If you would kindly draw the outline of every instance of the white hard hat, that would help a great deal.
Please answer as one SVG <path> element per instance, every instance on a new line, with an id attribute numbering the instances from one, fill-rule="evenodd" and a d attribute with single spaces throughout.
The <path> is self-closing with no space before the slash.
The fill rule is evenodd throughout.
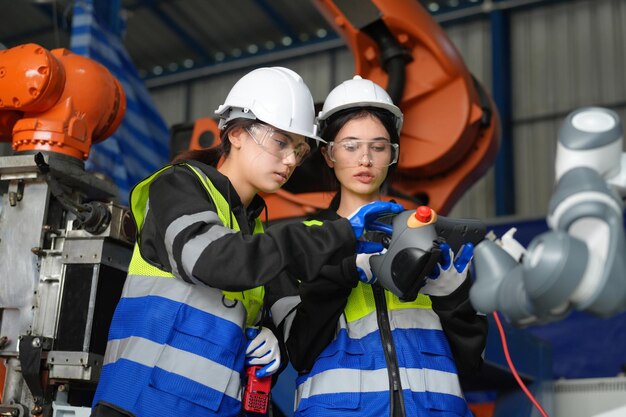
<path id="1" fill-rule="evenodd" d="M 313 99 L 309 90 L 301 77 L 295 72 L 289 69 L 281 67 L 267 67 L 253 70 L 241 78 L 231 89 L 224 103 L 214 112 L 220 117 L 219 126 L 221 130 L 228 121 L 238 118 L 257 119 L 284 131 L 304 136 L 319 141 L 324 141 L 317 136 L 317 126 L 315 122 L 315 112 Z"/>
<path id="2" fill-rule="evenodd" d="M 399 135 L 403 121 L 403 115 L 400 109 L 395 105 L 387 92 L 381 87 L 372 81 L 365 79 L 358 75 L 349 80 L 345 81 L 336 87 L 330 92 L 325 101 L 322 110 L 318 113 L 317 121 L 320 126 L 332 115 L 344 109 L 356 107 L 373 107 L 385 109 L 393 114 L 396 120 L 396 128 Z"/>

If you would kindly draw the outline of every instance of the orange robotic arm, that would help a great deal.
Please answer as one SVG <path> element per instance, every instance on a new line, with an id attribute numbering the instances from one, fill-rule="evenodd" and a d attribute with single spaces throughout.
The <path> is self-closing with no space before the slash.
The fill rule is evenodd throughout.
<path id="1" fill-rule="evenodd" d="M 353 53 L 355 61 L 355 73 L 386 87 L 389 94 L 405 115 L 400 142 L 400 157 L 397 169 L 393 174 L 388 198 L 392 198 L 409 209 L 425 203 L 442 215 L 446 215 L 469 187 L 484 175 L 494 163 L 499 145 L 498 116 L 494 104 L 465 66 L 462 58 L 443 30 L 416 0 L 380 0 L 358 1 L 312 0 L 318 9 L 343 37 Z M 273 194 L 264 194 L 270 220 L 305 216 L 319 209 L 327 207 L 335 192 L 319 187 L 320 172 L 325 168 L 309 158 L 294 174 L 284 188 Z M 217 123 L 201 119 L 204 127 L 218 137 Z M 203 129 L 194 129 L 191 148 L 199 148 L 197 137 Z"/>
<path id="2" fill-rule="evenodd" d="M 487 172 L 494 162 L 499 144 L 498 120 L 494 105 L 467 69 L 460 55 L 443 30 L 416 0 L 372 0 L 365 2 L 335 2 L 331 0 L 314 0 L 316 7 L 345 39 L 355 57 L 355 73 L 386 87 L 388 92 L 404 113 L 404 123 L 402 127 L 398 168 L 392 180 L 392 189 L 411 198 L 419 199 L 441 214 L 447 213 L 469 187 Z"/>
<path id="3" fill-rule="evenodd" d="M 12 143 L 14 152 L 43 151 L 63 154 L 82 160 L 87 159 L 92 145 L 109 137 L 121 123 L 126 107 L 125 94 L 120 84 L 105 67 L 90 59 L 73 53 L 66 49 L 55 49 L 50 51 L 36 44 L 27 44 L 0 51 L 0 140 Z"/>

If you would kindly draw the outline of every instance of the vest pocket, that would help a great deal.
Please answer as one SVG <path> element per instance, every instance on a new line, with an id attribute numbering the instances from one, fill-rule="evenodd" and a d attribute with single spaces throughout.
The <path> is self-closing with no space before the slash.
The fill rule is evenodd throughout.
<path id="1" fill-rule="evenodd" d="M 402 369 L 401 372 L 405 372 L 411 388 L 417 391 L 426 390 L 423 396 L 418 394 L 416 402 L 432 412 L 448 413 L 461 416 L 466 415 L 468 409 L 462 393 L 453 356 L 447 344 L 437 343 L 434 339 L 427 342 L 423 339 L 420 344 L 421 364 L 417 369 Z"/>
<path id="2" fill-rule="evenodd" d="M 419 350 L 421 353 L 421 363 L 419 367 L 456 374 L 457 372 L 456 365 L 452 353 L 446 340 L 441 337 L 437 338 L 432 338 L 429 340 L 421 340 L 419 344 Z M 426 388 L 428 389 L 428 379 Z"/>
<path id="3" fill-rule="evenodd" d="M 180 310 L 168 341 L 157 361 L 150 379 L 150 385 L 155 388 L 214 411 L 219 410 L 226 394 L 231 400 L 239 401 L 244 355 L 242 348 L 243 344 L 243 332 L 239 327 L 226 325 L 223 332 L 219 331 L 219 325 L 211 326 L 194 326 L 189 323 L 201 321 L 199 317 L 193 317 L 188 307 Z M 215 321 L 215 318 L 203 313 L 205 323 Z M 208 328 L 213 327 L 213 332 Z"/>
<path id="4" fill-rule="evenodd" d="M 166 345 L 153 370 L 150 380 L 150 385 L 159 390 L 164 391 L 181 398 L 215 411 L 219 408 L 225 393 L 236 396 L 240 384 L 237 380 L 236 386 L 229 387 L 230 381 L 234 378 L 239 379 L 239 373 L 232 369 L 234 358 L 231 352 L 224 352 L 223 348 L 205 340 L 199 340 L 195 337 L 174 332 L 172 342 L 180 345 L 181 339 L 185 339 L 185 343 L 196 346 L 196 350 L 204 352 L 209 358 L 203 356 Z"/>
<path id="5" fill-rule="evenodd" d="M 347 346 L 337 346 L 336 341 L 330 345 L 320 354 L 311 371 L 307 376 L 300 378 L 298 382 L 303 381 L 297 388 L 297 396 L 300 400 L 297 409 L 304 416 L 317 413 L 321 409 L 344 410 L 354 410 L 359 408 L 361 400 L 361 390 L 362 366 L 364 351 L 359 342 L 354 340 Z"/>

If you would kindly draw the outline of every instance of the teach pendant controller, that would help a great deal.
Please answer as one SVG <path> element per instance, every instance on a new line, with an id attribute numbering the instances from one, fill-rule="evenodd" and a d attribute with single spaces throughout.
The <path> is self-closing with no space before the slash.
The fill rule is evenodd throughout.
<path id="1" fill-rule="evenodd" d="M 481 221 L 474 219 L 454 219 L 438 215 L 434 210 L 427 206 L 420 206 L 413 210 L 407 210 L 395 216 L 392 222 L 392 229 L 391 238 L 387 240 L 388 244 L 386 253 L 379 255 L 375 255 L 370 258 L 370 265 L 380 284 L 404 301 L 413 301 L 440 259 L 441 251 L 439 245 L 443 242 L 447 242 L 455 253 L 459 250 L 463 243 L 471 242 L 475 245 L 484 239 L 486 232 L 486 227 Z"/>
<path id="2" fill-rule="evenodd" d="M 387 252 L 381 255 L 371 256 L 370 265 L 380 284 L 396 295 L 403 301 L 411 301 L 416 298 L 420 288 L 424 285 L 427 277 L 433 270 L 439 259 L 440 253 L 438 236 L 435 227 L 438 215 L 429 206 L 420 206 L 415 210 L 407 210 L 397 215 L 392 221 L 393 231 Z"/>

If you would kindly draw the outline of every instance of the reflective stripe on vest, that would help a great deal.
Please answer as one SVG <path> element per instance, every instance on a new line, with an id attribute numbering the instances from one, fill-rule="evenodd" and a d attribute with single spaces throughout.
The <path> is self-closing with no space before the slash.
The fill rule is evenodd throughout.
<path id="1" fill-rule="evenodd" d="M 339 323 L 336 337 L 319 356 L 310 373 L 300 376 L 297 381 L 296 404 L 296 416 L 312 407 L 323 410 L 322 414 L 330 416 L 346 415 L 349 409 L 355 414 L 376 416 L 389 413 L 389 381 L 386 359 L 380 337 L 373 291 L 370 285 L 359 283 L 351 293 Z M 428 415 L 428 410 L 444 410 L 462 415 L 471 415 L 463 396 L 451 350 L 429 297 L 420 294 L 415 301 L 404 303 L 389 291 L 385 291 L 390 324 L 397 356 L 400 380 L 403 388 L 406 415 Z"/>
<path id="2" fill-rule="evenodd" d="M 264 293 L 263 286 L 242 292 L 228 292 L 202 285 L 190 284 L 150 264 L 140 255 L 139 244 L 135 246 L 123 293 L 112 320 L 102 373 L 93 404 L 102 401 L 114 404 L 139 416 L 160 414 L 173 415 L 200 416 L 216 415 L 235 416 L 239 414 L 241 405 L 241 377 L 243 373 L 246 341 L 243 329 L 255 323 L 262 304 Z M 190 165 L 186 165 L 198 178 L 215 204 L 220 220 L 234 230 L 240 231 L 236 219 L 231 217 L 229 204 L 202 172 Z M 162 169 L 137 185 L 131 194 L 131 208 L 140 231 L 149 205 L 147 196 L 150 183 L 169 166 Z M 261 221 L 257 218 L 254 233 L 263 232 Z"/>

